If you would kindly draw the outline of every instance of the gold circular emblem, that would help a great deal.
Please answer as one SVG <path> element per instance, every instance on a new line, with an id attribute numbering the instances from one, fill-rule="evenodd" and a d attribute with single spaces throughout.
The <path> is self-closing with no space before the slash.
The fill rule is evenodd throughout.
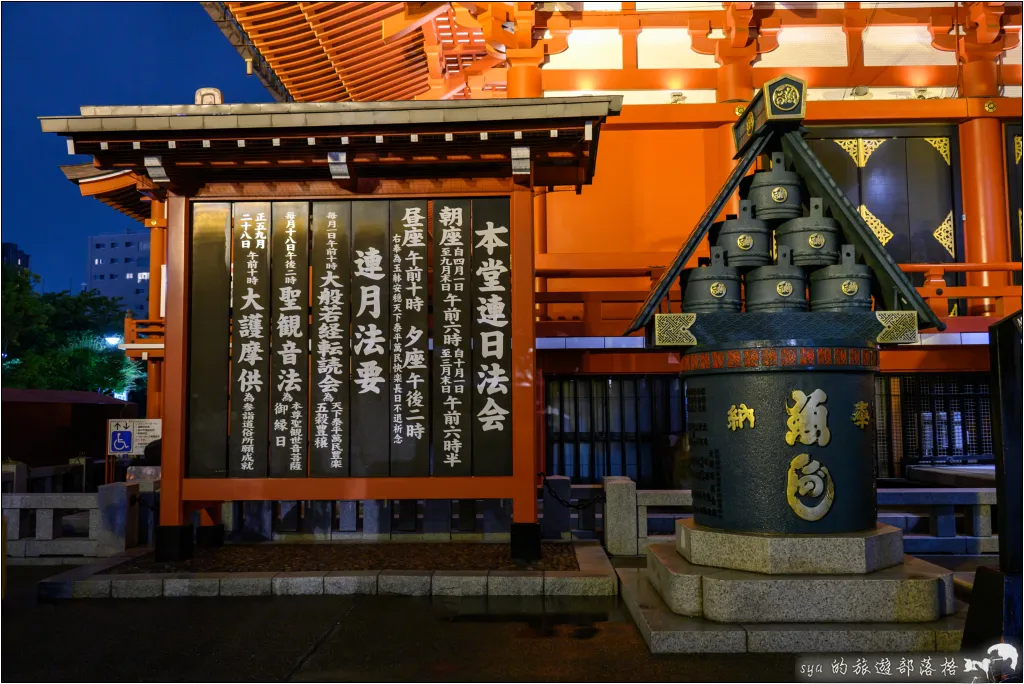
<path id="1" fill-rule="evenodd" d="M 819 249 L 825 245 L 825 238 L 822 234 L 818 233 L 812 233 L 808 239 L 808 243 L 810 247 L 815 249 Z"/>
<path id="2" fill-rule="evenodd" d="M 781 110 L 787 112 L 794 109 L 799 104 L 800 98 L 800 94 L 798 89 L 792 84 L 785 84 L 773 91 L 772 98 L 773 104 Z"/>
<path id="3" fill-rule="evenodd" d="M 738 117 L 742 115 L 745 109 L 745 105 L 737 105 L 734 110 L 735 115 Z"/>
<path id="4" fill-rule="evenodd" d="M 777 203 L 785 202 L 788 198 L 788 191 L 783 186 L 778 186 L 773 188 L 771 192 L 771 199 Z"/>
<path id="5" fill-rule="evenodd" d="M 791 295 L 793 291 L 793 287 L 791 281 L 779 281 L 776 288 L 778 294 L 783 297 L 787 297 Z"/>
<path id="6" fill-rule="evenodd" d="M 754 118 L 752 113 L 748 113 L 745 123 L 745 131 L 748 136 L 752 134 L 754 129 Z"/>
<path id="7" fill-rule="evenodd" d="M 716 281 L 711 284 L 710 289 L 710 293 L 714 298 L 719 298 L 723 297 L 726 293 L 727 289 L 724 283 Z"/>
<path id="8" fill-rule="evenodd" d="M 991 113 L 996 111 L 996 105 L 994 101 L 990 100 L 985 102 L 984 106 L 985 112 Z"/>
<path id="9" fill-rule="evenodd" d="M 855 281 L 851 280 L 846 280 L 842 283 L 841 288 L 843 293 L 848 296 L 852 296 L 856 294 L 859 289 L 859 285 Z"/>
<path id="10" fill-rule="evenodd" d="M 744 251 L 750 250 L 753 245 L 753 240 L 751 236 L 746 234 L 741 234 L 737 239 L 736 243 L 738 248 Z"/>

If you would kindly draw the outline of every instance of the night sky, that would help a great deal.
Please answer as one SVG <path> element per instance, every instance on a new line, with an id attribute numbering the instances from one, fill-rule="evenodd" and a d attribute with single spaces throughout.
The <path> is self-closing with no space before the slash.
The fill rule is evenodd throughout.
<path id="1" fill-rule="evenodd" d="M 198 2 L 165 3 L 135 2 L 115 3 L 71 2 L 63 3 L 2 3 L 0 57 L 2 109 L 2 241 L 13 242 L 30 255 L 32 270 L 42 276 L 44 290 L 79 289 L 86 276 L 87 236 L 103 233 L 143 229 L 143 225 L 92 198 L 82 197 L 74 184 L 66 180 L 58 166 L 92 161 L 89 155 L 68 156 L 64 137 L 42 133 L 36 116 L 78 115 L 80 105 L 130 105 L 193 104 L 196 88 L 219 87 L 226 103 L 269 102 L 273 99 L 255 76 L 246 76 L 244 62 Z"/>

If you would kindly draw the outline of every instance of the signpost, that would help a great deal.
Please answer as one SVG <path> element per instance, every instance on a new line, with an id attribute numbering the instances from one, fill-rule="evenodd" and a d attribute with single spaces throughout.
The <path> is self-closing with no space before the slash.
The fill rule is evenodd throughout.
<path id="1" fill-rule="evenodd" d="M 108 421 L 107 456 L 142 456 L 145 449 L 151 442 L 161 438 L 161 419 L 112 419 Z"/>

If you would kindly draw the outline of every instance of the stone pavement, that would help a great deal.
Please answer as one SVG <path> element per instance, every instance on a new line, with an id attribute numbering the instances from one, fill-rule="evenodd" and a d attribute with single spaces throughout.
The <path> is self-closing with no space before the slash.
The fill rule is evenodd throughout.
<path id="1" fill-rule="evenodd" d="M 37 602 L 34 583 L 65 568 L 29 566 L 8 568 L 7 596 L 2 605 L 3 631 L 0 676 L 4 681 L 694 681 L 793 681 L 795 659 L 786 655 L 652 655 L 617 597 L 547 597 L 493 597 L 298 596 L 292 597 L 244 597 L 214 600 L 199 598 Z"/>

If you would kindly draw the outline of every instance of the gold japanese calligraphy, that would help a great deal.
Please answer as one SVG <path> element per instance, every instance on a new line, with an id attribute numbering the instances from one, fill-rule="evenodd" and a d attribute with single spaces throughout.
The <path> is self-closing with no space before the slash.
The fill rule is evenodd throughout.
<path id="1" fill-rule="evenodd" d="M 791 281 L 781 281 L 777 283 L 776 289 L 778 295 L 783 297 L 787 297 L 791 295 L 793 291 L 793 287 Z"/>
<path id="2" fill-rule="evenodd" d="M 746 251 L 752 248 L 753 244 L 753 239 L 750 235 L 742 234 L 737 237 L 737 247 L 742 250 Z"/>
<path id="3" fill-rule="evenodd" d="M 728 428 L 733 431 L 739 429 L 743 429 L 745 421 L 749 421 L 749 427 L 754 429 L 755 423 L 755 418 L 754 409 L 749 407 L 744 403 L 740 403 L 738 409 L 735 404 L 731 406 L 728 412 Z"/>
<path id="4" fill-rule="evenodd" d="M 858 283 L 852 280 L 845 280 L 841 286 L 842 293 L 848 296 L 853 296 L 859 291 L 859 287 Z"/>
<path id="5" fill-rule="evenodd" d="M 830 509 L 835 497 L 834 484 L 827 467 L 821 465 L 819 461 L 811 459 L 808 454 L 799 454 L 791 460 L 787 476 L 787 500 L 791 508 L 801 519 L 813 522 L 822 519 Z M 817 504 L 810 506 L 802 502 L 801 497 L 814 498 L 821 497 Z"/>
<path id="6" fill-rule="evenodd" d="M 854 411 L 851 417 L 852 422 L 862 430 L 870 423 L 870 417 L 868 407 L 868 403 L 864 401 L 861 401 L 854 404 Z"/>
<path id="7" fill-rule="evenodd" d="M 795 108 L 799 104 L 800 98 L 800 92 L 796 87 L 790 84 L 785 84 L 775 90 L 772 96 L 772 101 L 781 111 L 789 111 Z"/>
<path id="8" fill-rule="evenodd" d="M 724 283 L 716 281 L 711 284 L 709 289 L 710 293 L 713 297 L 719 298 L 723 297 L 726 293 L 727 289 Z"/>
<path id="9" fill-rule="evenodd" d="M 808 243 L 811 248 L 815 249 L 819 249 L 825 245 L 825 237 L 820 233 L 812 233 L 808 238 Z"/>
<path id="10" fill-rule="evenodd" d="M 828 445 L 830 441 L 830 433 L 827 423 L 828 411 L 824 405 L 828 399 L 826 393 L 820 389 L 816 389 L 809 395 L 799 390 L 792 391 L 791 396 L 795 403 L 791 408 L 786 401 L 786 409 L 789 416 L 787 423 L 788 430 L 785 436 L 786 443 L 792 446 L 798 442 L 805 445 L 817 445 L 823 447 Z"/>
<path id="11" fill-rule="evenodd" d="M 781 186 L 777 186 L 771 190 L 771 197 L 774 202 L 779 203 L 785 202 L 788 198 L 788 192 L 786 188 Z"/>

